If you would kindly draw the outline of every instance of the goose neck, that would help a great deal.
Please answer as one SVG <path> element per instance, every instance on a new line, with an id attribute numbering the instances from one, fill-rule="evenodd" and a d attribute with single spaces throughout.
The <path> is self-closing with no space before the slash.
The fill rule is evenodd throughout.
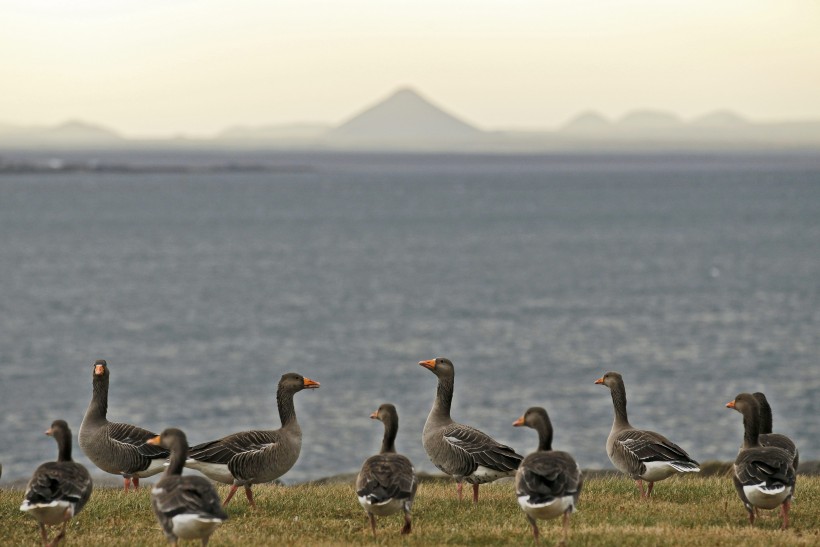
<path id="1" fill-rule="evenodd" d="M 539 440 L 538 451 L 551 451 L 552 447 L 553 431 L 551 425 L 543 420 L 539 420 L 534 426 L 538 434 Z"/>
<path id="2" fill-rule="evenodd" d="M 760 423 L 758 415 L 754 408 L 747 408 L 743 413 L 744 435 L 743 448 L 747 448 L 759 446 Z"/>
<path id="3" fill-rule="evenodd" d="M 286 427 L 296 423 L 296 416 L 294 403 L 293 399 L 294 395 L 293 391 L 280 387 L 277 392 L 277 402 L 278 410 L 282 427 Z"/>
<path id="4" fill-rule="evenodd" d="M 109 383 L 107 378 L 99 378 L 95 377 L 92 383 L 92 398 L 85 415 L 85 420 L 92 421 L 105 421 L 107 414 Z"/>
<path id="5" fill-rule="evenodd" d="M 614 426 L 630 426 L 627 414 L 627 402 L 625 386 L 622 382 L 616 382 L 611 388 L 611 394 L 614 412 Z"/>
<path id="6" fill-rule="evenodd" d="M 168 466 L 165 472 L 165 476 L 181 475 L 183 470 L 188 451 L 188 447 L 187 443 L 177 441 L 171 448 Z"/>
<path id="7" fill-rule="evenodd" d="M 432 409 L 431 414 L 435 416 L 449 419 L 454 389 L 454 378 L 439 378 L 436 397 Z"/>
<path id="8" fill-rule="evenodd" d="M 395 443 L 398 427 L 393 420 L 385 421 L 384 427 L 385 427 L 380 453 L 396 453 Z"/>
<path id="9" fill-rule="evenodd" d="M 63 433 L 57 438 L 58 450 L 58 455 L 57 462 L 72 462 L 72 447 L 71 438 Z"/>

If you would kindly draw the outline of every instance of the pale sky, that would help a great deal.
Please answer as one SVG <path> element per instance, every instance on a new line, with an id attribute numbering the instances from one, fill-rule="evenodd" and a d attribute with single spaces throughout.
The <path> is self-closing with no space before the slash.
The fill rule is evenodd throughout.
<path id="1" fill-rule="evenodd" d="M 820 0 L 131 0 L 0 0 L 0 123 L 47 125 L 75 119 L 103 124 L 130 136 L 210 135 L 230 125 L 264 125 L 303 122 L 338 123 L 401 86 L 411 86 L 459 116 L 483 128 L 553 128 L 587 108 L 615 118 L 635 108 L 665 109 L 689 117 L 728 107 L 754 120 L 820 118 Z"/>

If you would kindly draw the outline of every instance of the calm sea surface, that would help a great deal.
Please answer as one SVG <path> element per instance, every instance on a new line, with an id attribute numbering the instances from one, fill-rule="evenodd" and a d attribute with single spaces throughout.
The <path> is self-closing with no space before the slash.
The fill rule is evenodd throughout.
<path id="1" fill-rule="evenodd" d="M 416 362 L 444 355 L 454 361 L 457 372 L 453 418 L 476 426 L 525 453 L 534 449 L 536 434 L 510 425 L 530 405 L 546 406 L 556 428 L 555 446 L 573 452 L 583 467 L 609 467 L 604 446 L 613 415 L 608 391 L 592 382 L 609 369 L 625 375 L 632 423 L 665 433 L 699 460 L 733 459 L 742 438 L 741 417 L 723 406 L 739 392 L 763 390 L 773 404 L 776 430 L 794 437 L 804 460 L 820 459 L 820 160 L 805 156 L 663 157 L 573 156 L 529 157 L 282 155 L 264 160 L 306 169 L 248 173 L 6 175 L 0 178 L 0 452 L 4 482 L 28 476 L 38 463 L 56 457 L 55 443 L 42 434 L 53 419 L 66 418 L 76 435 L 91 394 L 92 361 L 107 358 L 111 369 L 109 420 L 131 422 L 158 432 L 166 426 L 180 426 L 194 444 L 247 428 L 276 428 L 275 386 L 281 374 L 293 370 L 320 382 L 321 389 L 296 395 L 297 413 L 304 435 L 301 459 L 284 480 L 294 482 L 355 470 L 380 445 L 381 425 L 367 418 L 382 402 L 395 402 L 402 420 L 397 445 L 421 470 L 434 471 L 421 446 L 421 430 L 435 393 L 435 377 Z"/>

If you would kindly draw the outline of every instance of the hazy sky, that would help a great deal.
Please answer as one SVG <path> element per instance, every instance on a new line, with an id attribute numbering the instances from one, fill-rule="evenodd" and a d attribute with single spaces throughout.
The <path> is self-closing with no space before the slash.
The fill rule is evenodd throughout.
<path id="1" fill-rule="evenodd" d="M 259 125 L 309 121 L 337 123 L 400 87 L 410 85 L 453 112 L 483 128 L 556 127 L 581 110 L 592 108 L 614 118 L 635 107 L 667 109 L 689 117 L 719 108 L 731 108 L 755 120 L 820 118 L 820 1 L 812 0 L 97 0 L 0 0 L 0 123 L 51 124 L 74 118 L 100 123 L 134 136 L 182 134 L 207 135 L 233 124 Z"/>

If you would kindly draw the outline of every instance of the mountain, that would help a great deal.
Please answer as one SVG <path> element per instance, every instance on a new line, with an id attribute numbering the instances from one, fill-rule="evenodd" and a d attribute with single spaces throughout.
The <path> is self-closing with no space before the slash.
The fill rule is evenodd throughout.
<path id="1" fill-rule="evenodd" d="M 612 124 L 609 120 L 599 113 L 595 111 L 585 111 L 573 118 L 562 127 L 561 131 L 573 133 L 587 133 L 608 131 L 612 129 Z"/>
<path id="2" fill-rule="evenodd" d="M 105 127 L 76 120 L 71 120 L 56 126 L 47 127 L 37 126 L 26 126 L 0 125 L 0 146 L 19 147 L 55 147 L 62 148 L 104 146 L 115 146 L 124 143 L 124 138 L 114 131 Z"/>
<path id="3" fill-rule="evenodd" d="M 442 109 L 410 88 L 401 88 L 385 99 L 357 114 L 331 131 L 328 135 L 329 141 L 344 142 L 373 143 L 381 146 L 386 145 L 425 144 L 446 142 L 457 143 L 473 141 L 484 136 L 484 132 Z"/>

